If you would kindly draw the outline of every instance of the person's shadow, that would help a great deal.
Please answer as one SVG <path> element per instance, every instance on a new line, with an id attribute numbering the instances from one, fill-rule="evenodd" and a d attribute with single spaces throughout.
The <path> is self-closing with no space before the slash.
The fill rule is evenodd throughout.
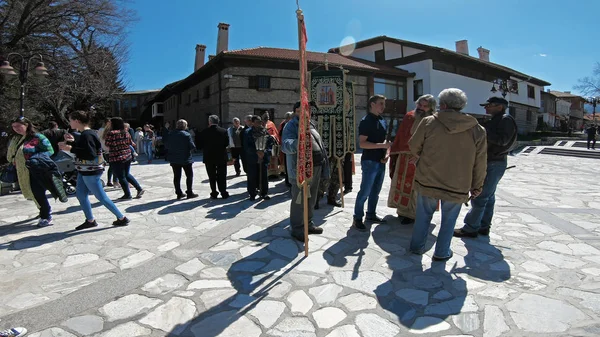
<path id="1" fill-rule="evenodd" d="M 301 248 L 295 241 L 288 236 L 282 237 L 275 236 L 275 231 L 281 231 L 290 220 L 286 219 L 276 224 L 241 239 L 254 242 L 248 245 L 249 249 L 255 248 L 254 252 L 241 259 L 234 262 L 227 271 L 227 277 L 232 287 L 214 291 L 223 293 L 225 298 L 216 303 L 209 304 L 205 302 L 206 310 L 188 322 L 176 326 L 169 332 L 168 336 L 180 336 L 213 337 L 218 336 L 227 329 L 241 320 L 247 320 L 247 316 L 255 307 L 272 305 L 272 303 L 261 303 L 273 292 L 278 292 L 277 288 L 291 286 L 281 279 L 302 262 L 305 258 L 298 258 Z M 196 282 L 205 282 L 208 280 L 200 280 Z M 202 255 L 214 253 L 209 252 Z M 296 259 L 298 260 L 291 264 Z"/>

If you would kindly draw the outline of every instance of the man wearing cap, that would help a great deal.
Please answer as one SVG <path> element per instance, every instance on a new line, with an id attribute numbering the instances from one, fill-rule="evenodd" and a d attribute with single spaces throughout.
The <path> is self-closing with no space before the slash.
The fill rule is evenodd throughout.
<path id="1" fill-rule="evenodd" d="M 494 210 L 495 200 L 495 192 L 498 184 L 503 176 L 507 166 L 507 156 L 517 139 L 517 126 L 513 117 L 505 112 L 508 106 L 508 101 L 500 97 L 491 97 L 484 103 L 479 105 L 484 107 L 487 114 L 492 116 L 491 120 L 486 123 L 485 127 L 487 135 L 487 165 L 486 176 L 481 194 L 471 201 L 471 208 L 465 217 L 463 228 L 454 230 L 454 237 L 467 237 L 474 238 L 480 235 L 489 235 Z"/>

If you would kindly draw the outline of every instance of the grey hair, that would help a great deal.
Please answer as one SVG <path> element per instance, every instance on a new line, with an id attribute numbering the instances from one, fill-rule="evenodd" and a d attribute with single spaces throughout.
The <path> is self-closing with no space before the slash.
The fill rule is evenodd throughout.
<path id="1" fill-rule="evenodd" d="M 236 117 L 234 119 L 233 117 L 233 122 L 237 122 L 235 121 L 240 122 L 240 119 Z"/>
<path id="2" fill-rule="evenodd" d="M 290 112 L 286 112 L 284 115 L 284 117 L 285 119 L 292 118 L 292 117 L 294 114 L 293 112 L 289 111 Z"/>
<path id="3" fill-rule="evenodd" d="M 186 130 L 188 126 L 188 122 L 186 120 L 182 119 L 181 119 L 176 122 L 176 129 L 181 130 Z"/>
<path id="4" fill-rule="evenodd" d="M 426 101 L 429 105 L 431 111 L 435 111 L 437 104 L 437 102 L 434 96 L 430 94 L 426 94 L 421 96 L 415 101 L 415 105 L 422 101 Z"/>
<path id="5" fill-rule="evenodd" d="M 216 115 L 210 115 L 209 118 L 209 122 L 214 125 L 218 125 L 220 120 L 218 116 Z"/>
<path id="6" fill-rule="evenodd" d="M 449 88 L 441 91 L 438 97 L 439 102 L 440 106 L 445 104 L 448 109 L 461 110 L 466 106 L 467 102 L 467 97 L 465 93 L 461 90 L 456 88 Z"/>
<path id="7" fill-rule="evenodd" d="M 248 114 L 245 118 L 245 120 L 250 121 L 252 120 L 253 116 L 251 113 L 249 116 Z"/>

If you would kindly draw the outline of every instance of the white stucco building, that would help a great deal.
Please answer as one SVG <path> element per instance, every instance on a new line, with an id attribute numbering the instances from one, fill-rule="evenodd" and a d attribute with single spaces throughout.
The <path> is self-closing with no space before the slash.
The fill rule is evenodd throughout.
<path id="1" fill-rule="evenodd" d="M 331 49 L 330 53 L 338 53 L 384 65 L 397 67 L 415 74 L 414 78 L 408 78 L 404 94 L 406 102 L 406 110 L 412 110 L 415 106 L 414 102 L 421 94 L 431 94 L 436 96 L 444 89 L 452 87 L 459 88 L 468 95 L 468 104 L 463 111 L 484 119 L 485 111 L 479 104 L 485 102 L 491 95 L 501 96 L 501 91 L 491 92 L 493 80 L 508 80 L 510 90 L 505 97 L 510 103 L 509 111 L 515 118 L 518 125 L 519 133 L 535 132 L 540 108 L 540 92 L 544 90 L 544 86 L 550 86 L 548 82 L 489 61 L 490 51 L 481 47 L 477 48 L 478 58 L 469 54 L 468 42 L 465 40 L 456 42 L 456 51 L 393 38 L 385 36 L 380 36 L 374 38 L 358 42 L 353 46 L 347 46 Z"/>

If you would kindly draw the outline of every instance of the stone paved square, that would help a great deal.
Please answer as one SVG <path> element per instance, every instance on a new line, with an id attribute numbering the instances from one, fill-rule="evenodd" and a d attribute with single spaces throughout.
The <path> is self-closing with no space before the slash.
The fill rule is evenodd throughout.
<path id="1" fill-rule="evenodd" d="M 353 192 L 346 196 L 344 209 L 323 205 L 315 214 L 316 223 L 324 228 L 323 236 L 311 236 L 309 257 L 304 259 L 303 246 L 289 238 L 289 197 L 282 180 L 270 183 L 271 201 L 248 202 L 244 175 L 236 177 L 230 167 L 228 182 L 232 198 L 209 200 L 207 175 L 200 161 L 194 164 L 197 199 L 175 201 L 170 167 L 160 159 L 151 165 L 133 165 L 132 172 L 148 192 L 140 199 L 117 203 L 132 221 L 129 227 L 111 228 L 112 215 L 92 200 L 99 227 L 79 232 L 73 230 L 84 218 L 74 196 L 65 204 L 51 202 L 56 225 L 42 229 L 35 227 L 35 205 L 16 194 L 0 197 L 0 301 L 0 328 L 17 325 L 29 328 L 31 337 L 62 336 L 248 336 L 361 336 L 376 337 L 417 335 L 438 336 L 598 336 L 600 332 L 600 222 L 600 192 L 595 184 L 597 160 L 543 155 L 509 157 L 509 164 L 517 167 L 506 172 L 497 192 L 496 212 L 491 236 L 451 241 L 454 257 L 446 263 L 432 262 L 432 250 L 441 214 L 435 213 L 427 253 L 419 257 L 406 252 L 413 228 L 400 225 L 393 209 L 385 207 L 391 180 L 386 178 L 377 211 L 388 219 L 388 224 L 370 226 L 370 233 L 360 233 L 350 229 L 354 200 L 360 184 L 360 155 L 356 155 L 357 165 Z M 109 189 L 108 195 L 116 200 L 122 192 Z M 468 210 L 463 206 L 458 226 Z"/>

